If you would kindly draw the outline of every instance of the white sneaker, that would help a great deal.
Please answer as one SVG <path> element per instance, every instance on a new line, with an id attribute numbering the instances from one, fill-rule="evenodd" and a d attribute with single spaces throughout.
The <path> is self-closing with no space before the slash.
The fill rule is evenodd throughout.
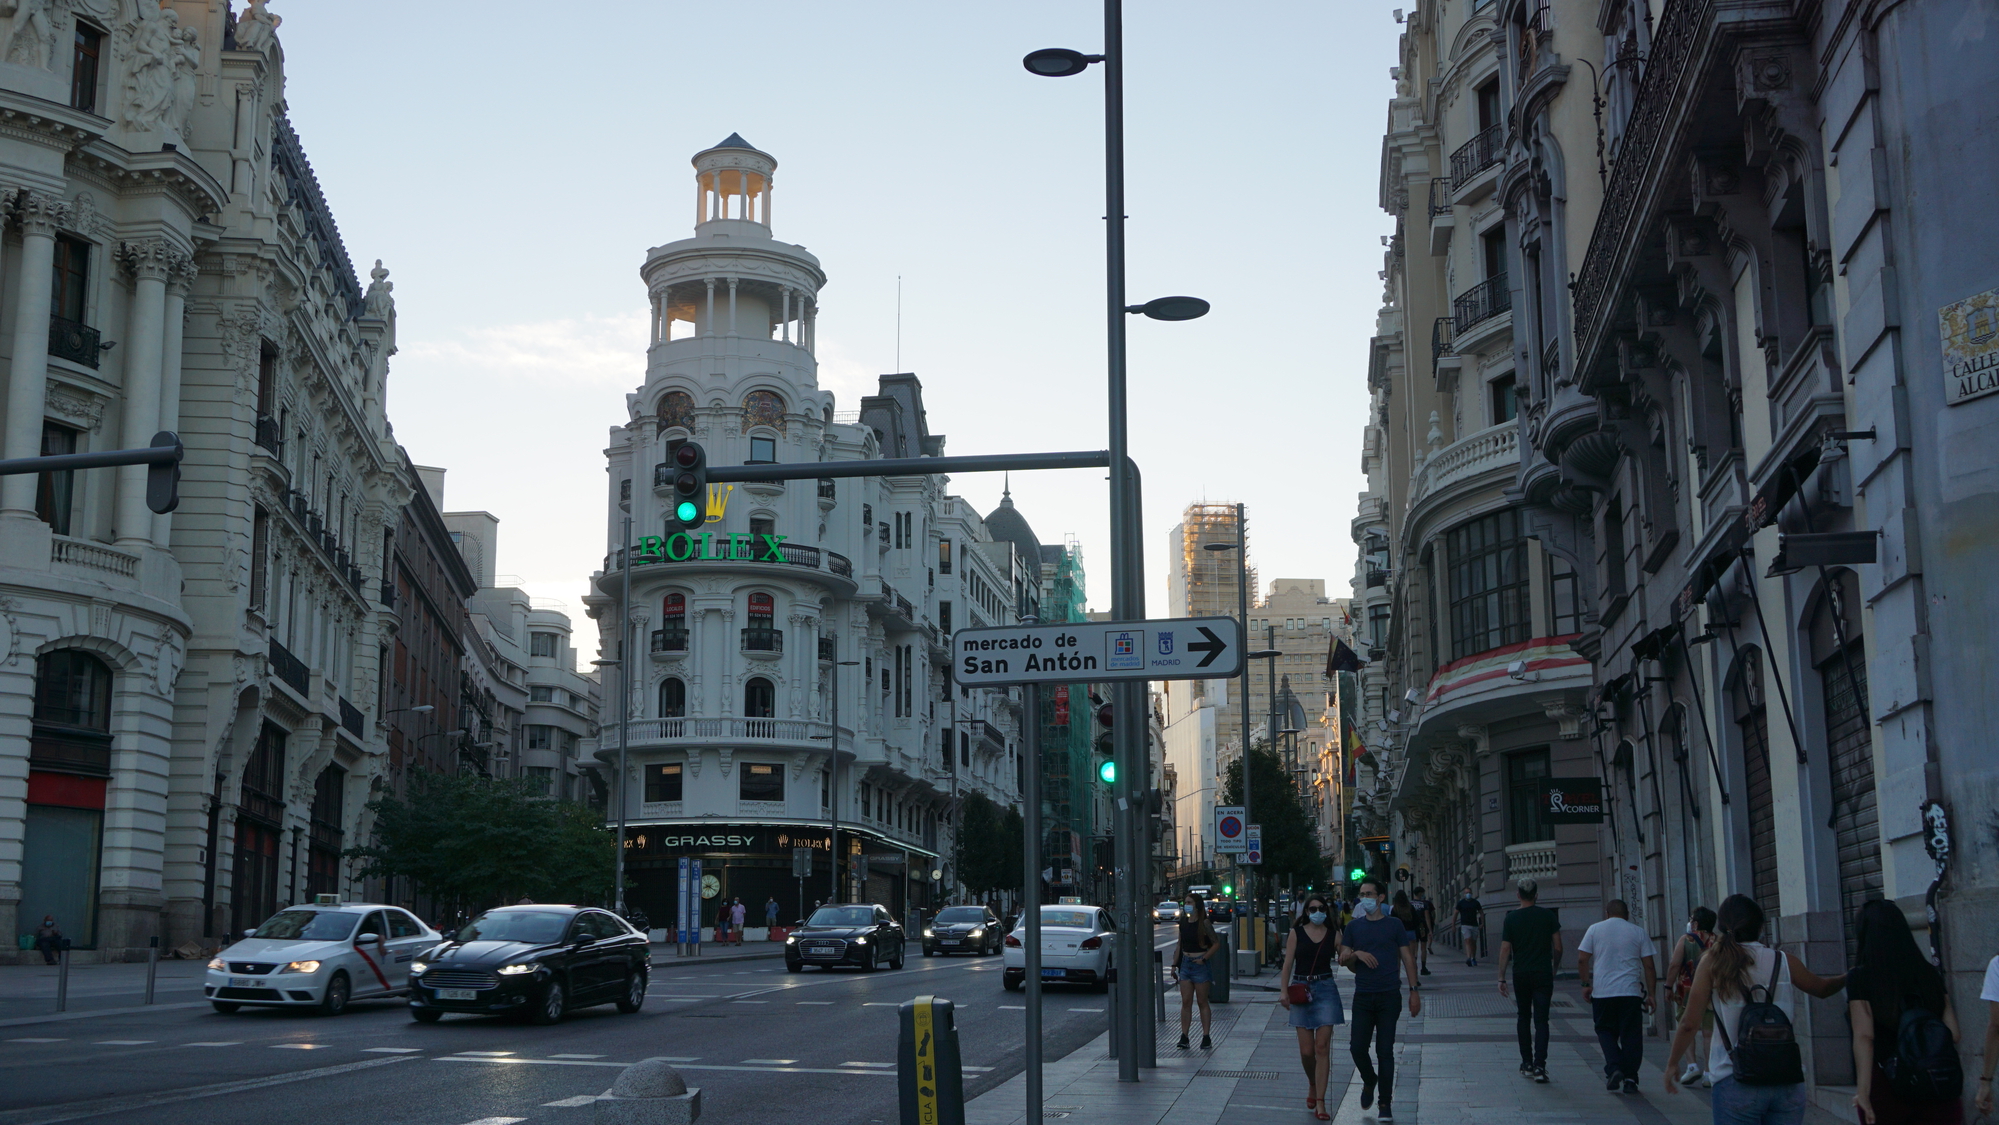
<path id="1" fill-rule="evenodd" d="M 1679 1085 L 1690 1086 L 1703 1076 L 1701 1069 L 1697 1064 L 1689 1063 L 1679 1079 Z"/>

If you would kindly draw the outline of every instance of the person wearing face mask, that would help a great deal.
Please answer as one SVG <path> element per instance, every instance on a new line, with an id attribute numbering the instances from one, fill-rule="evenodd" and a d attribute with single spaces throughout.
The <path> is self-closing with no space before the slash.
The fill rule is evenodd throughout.
<path id="1" fill-rule="evenodd" d="M 35 947 L 42 955 L 46 965 L 54 965 L 58 963 L 57 952 L 61 948 L 62 934 L 52 914 L 44 917 L 40 926 L 33 932 Z"/>
<path id="2" fill-rule="evenodd" d="M 1703 906 L 1694 908 L 1683 934 L 1676 943 L 1666 972 L 1671 998 L 1675 1005 L 1674 1018 L 1675 1026 L 1685 1013 L 1694 978 L 1702 956 L 1715 942 L 1716 913 Z M 1698 1061 L 1708 1057 L 1711 1047 L 1713 1015 L 1711 1010 L 1701 1020 L 1698 1053 L 1691 1058 L 1679 1081 L 1683 1085 L 1691 1085 L 1705 1076 Z"/>
<path id="3" fill-rule="evenodd" d="M 1178 923 L 1178 947 L 1175 961 L 1178 986 L 1182 1002 L 1181 1021 L 1182 1033 L 1178 1042 L 1178 1049 L 1188 1050 L 1193 1008 L 1198 999 L 1203 1031 L 1201 1049 L 1212 1049 L 1210 1033 L 1212 1019 L 1209 996 L 1214 974 L 1210 959 L 1220 948 L 1219 938 L 1207 916 L 1206 904 L 1199 894 L 1189 896 L 1185 917 Z"/>
<path id="4" fill-rule="evenodd" d="M 1385 882 L 1372 877 L 1361 882 L 1353 918 L 1341 935 L 1340 961 L 1354 970 L 1356 977 L 1350 1050 L 1363 1083 L 1360 1108 L 1373 1106 L 1378 1086 L 1380 1098 L 1377 1120 L 1383 1123 L 1392 1121 L 1395 1031 L 1401 1005 L 1402 974 L 1407 972 L 1409 983 L 1408 1009 L 1412 1018 L 1421 1014 L 1422 1005 L 1415 963 L 1414 935 L 1385 909 Z"/>
<path id="5" fill-rule="evenodd" d="M 1289 1023 L 1297 1032 L 1301 1062 L 1308 1077 L 1307 1105 L 1319 1120 L 1331 1120 L 1324 1103 L 1330 1064 L 1332 1029 L 1345 1021 L 1334 972 L 1340 933 L 1325 898 L 1315 894 L 1304 900 L 1302 916 L 1287 938 L 1279 980 L 1279 1002 L 1289 1011 Z"/>

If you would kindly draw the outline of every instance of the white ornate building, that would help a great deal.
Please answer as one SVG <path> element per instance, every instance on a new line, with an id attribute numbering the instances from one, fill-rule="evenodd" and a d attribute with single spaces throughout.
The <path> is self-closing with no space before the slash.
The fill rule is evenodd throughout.
<path id="1" fill-rule="evenodd" d="M 658 922 L 669 918 L 678 856 L 700 855 L 719 899 L 742 898 L 758 919 L 769 895 L 786 911 L 832 894 L 830 817 L 838 803 L 841 898 L 925 906 L 945 893 L 954 795 L 974 786 L 1010 806 L 1017 792 L 1018 705 L 1005 692 L 948 690 L 944 636 L 954 627 L 1012 620 L 1018 565 L 968 503 L 947 494 L 940 475 L 714 486 L 707 513 L 712 545 L 690 560 L 665 549 L 633 553 L 630 729 L 620 731 L 617 676 L 608 677 L 598 758 L 613 768 L 621 737 L 628 739 L 628 868 L 636 886 L 629 897 Z M 818 385 L 814 346 L 822 268 L 812 253 L 771 237 L 772 159 L 735 135 L 696 156 L 697 222 L 693 237 L 650 249 L 641 270 L 653 307 L 647 375 L 608 438 L 607 558 L 590 600 L 606 658 L 616 658 L 626 517 L 635 542 L 668 534 L 670 451 L 685 440 L 701 443 L 711 466 L 941 455 L 945 438 L 930 432 L 915 375 L 887 375 L 855 416 L 836 415 L 833 395 Z M 794 847 L 816 849 L 816 874 L 801 886 L 791 875 Z M 832 728 L 836 682 L 839 730 Z"/>
<path id="2" fill-rule="evenodd" d="M 50 912 L 77 945 L 114 959 L 161 935 L 167 947 L 256 922 L 281 900 L 348 886 L 340 849 L 353 840 L 384 743 L 374 708 L 385 612 L 377 600 L 385 529 L 409 492 L 384 417 L 385 376 L 396 333 L 385 269 L 364 293 L 283 108 L 283 55 L 260 3 L 232 22 L 226 6 L 199 0 L 20 0 L 0 34 L 0 200 L 9 219 L 0 253 L 0 345 L 5 351 L 4 453 L 7 458 L 146 445 L 157 430 L 179 431 L 187 447 L 178 512 L 157 516 L 146 508 L 143 468 L 0 478 L 0 932 L 9 940 Z"/>

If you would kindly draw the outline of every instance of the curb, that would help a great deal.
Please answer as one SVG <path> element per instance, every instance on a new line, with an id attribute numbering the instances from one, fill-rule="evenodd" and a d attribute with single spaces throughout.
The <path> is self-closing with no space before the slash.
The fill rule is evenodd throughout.
<path id="1" fill-rule="evenodd" d="M 705 964 L 722 964 L 741 961 L 781 958 L 783 954 L 783 944 L 772 943 L 776 947 L 768 950 L 741 950 L 715 954 L 683 957 L 671 954 L 653 953 L 650 965 L 655 969 L 685 966 L 697 966 Z"/>

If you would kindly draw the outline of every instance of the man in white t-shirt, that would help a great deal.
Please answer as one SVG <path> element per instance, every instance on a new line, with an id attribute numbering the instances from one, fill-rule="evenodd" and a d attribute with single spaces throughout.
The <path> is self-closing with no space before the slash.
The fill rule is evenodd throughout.
<path id="1" fill-rule="evenodd" d="M 1988 1115 L 1993 1112 L 1994 1105 L 1993 1078 L 1995 1063 L 1999 1063 L 1999 956 L 1995 956 L 1988 964 L 1980 996 L 1988 1005 L 1988 1021 L 1984 1039 L 1982 1070 L 1977 1087 L 1975 1105 L 1976 1113 Z"/>
<path id="2" fill-rule="evenodd" d="M 1637 1074 L 1642 1062 L 1644 1014 L 1654 1009 L 1657 981 L 1655 951 L 1645 931 L 1628 920 L 1628 908 L 1622 900 L 1612 899 L 1606 905 L 1606 918 L 1588 928 L 1578 947 L 1578 970 L 1584 998 L 1592 1004 L 1594 1024 L 1605 1058 L 1606 1090 L 1631 1094 L 1637 1093 Z"/>

